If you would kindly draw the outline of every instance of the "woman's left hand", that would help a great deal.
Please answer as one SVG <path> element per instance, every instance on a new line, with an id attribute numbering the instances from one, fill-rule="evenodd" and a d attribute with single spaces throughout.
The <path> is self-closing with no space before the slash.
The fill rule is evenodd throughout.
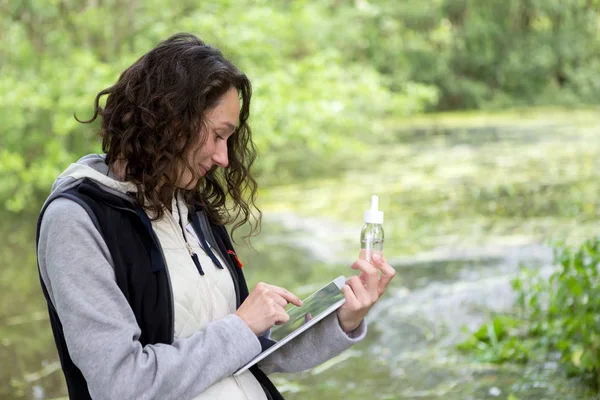
<path id="1" fill-rule="evenodd" d="M 352 264 L 352 268 L 360 270 L 361 272 L 360 276 L 353 276 L 347 280 L 346 284 L 342 289 L 346 302 L 337 312 L 339 322 L 343 331 L 347 333 L 352 331 L 358 327 L 370 309 L 379 299 L 383 294 L 392 278 L 394 277 L 396 272 L 385 260 L 381 255 L 375 253 L 372 258 L 373 264 L 361 259 L 357 260 Z"/>

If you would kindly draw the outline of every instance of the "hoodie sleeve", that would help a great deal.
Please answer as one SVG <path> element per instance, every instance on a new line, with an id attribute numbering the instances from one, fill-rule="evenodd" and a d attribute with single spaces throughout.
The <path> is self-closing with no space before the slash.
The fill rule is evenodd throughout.
<path id="1" fill-rule="evenodd" d="M 367 325 L 365 320 L 352 332 L 346 333 L 342 330 L 337 317 L 337 313 L 333 313 L 279 349 L 259 363 L 260 369 L 266 374 L 277 372 L 299 372 L 317 366 L 339 354 L 364 338 L 367 332 Z"/>
<path id="2" fill-rule="evenodd" d="M 182 399 L 195 397 L 220 379 L 233 373 L 261 351 L 260 341 L 240 318 L 233 314 L 208 324 L 206 328 L 185 339 L 176 339 L 172 345 L 160 344 L 142 346 L 139 340 L 141 332 L 131 308 L 116 283 L 111 257 L 105 243 L 86 212 L 81 206 L 67 199 L 56 199 L 47 208 L 42 221 L 38 250 L 40 272 L 62 324 L 69 354 L 86 379 L 91 396 L 96 399 Z"/>

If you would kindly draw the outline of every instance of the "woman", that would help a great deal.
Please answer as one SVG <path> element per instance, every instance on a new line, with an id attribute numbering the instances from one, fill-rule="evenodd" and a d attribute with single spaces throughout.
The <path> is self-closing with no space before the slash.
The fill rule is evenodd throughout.
<path id="1" fill-rule="evenodd" d="M 249 171 L 256 154 L 248 124 L 251 90 L 249 79 L 217 51 L 190 34 L 178 34 L 164 41 L 125 70 L 115 85 L 100 92 L 95 101 L 96 110 L 90 122 L 101 116 L 102 155 L 88 155 L 66 169 L 56 181 L 39 217 L 38 228 L 38 262 L 42 287 L 47 300 L 53 332 L 71 398 L 128 399 L 282 399 L 266 375 L 271 373 L 300 371 L 324 362 L 362 339 L 366 335 L 365 315 L 385 290 L 395 271 L 381 258 L 372 265 L 360 259 L 351 266 L 361 271 L 361 276 L 350 278 L 343 290 L 347 302 L 343 307 L 239 377 L 231 375 L 263 350 L 264 336 L 273 325 L 287 321 L 286 304 L 302 304 L 298 297 L 283 288 L 259 282 L 249 294 L 241 267 L 223 224 L 238 221 L 234 228 L 249 222 L 255 208 L 256 183 Z M 108 95 L 105 108 L 99 106 L 100 97 Z"/>

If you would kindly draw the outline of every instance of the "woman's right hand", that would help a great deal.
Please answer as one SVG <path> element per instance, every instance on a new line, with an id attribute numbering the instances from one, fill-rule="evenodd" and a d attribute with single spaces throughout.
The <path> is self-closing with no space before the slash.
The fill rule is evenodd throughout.
<path id="1" fill-rule="evenodd" d="M 254 289 L 235 312 L 249 327 L 258 336 L 272 327 L 272 326 L 284 323 L 288 321 L 289 317 L 285 310 L 288 303 L 291 303 L 297 306 L 301 306 L 302 302 L 299 298 L 287 290 L 283 288 L 259 282 Z"/>

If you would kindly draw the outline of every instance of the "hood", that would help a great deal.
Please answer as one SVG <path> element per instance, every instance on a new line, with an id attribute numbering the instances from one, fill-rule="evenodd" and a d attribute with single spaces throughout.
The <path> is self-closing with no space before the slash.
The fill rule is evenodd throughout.
<path id="1" fill-rule="evenodd" d="M 126 194 L 129 192 L 137 192 L 137 188 L 133 183 L 129 182 L 120 181 L 108 167 L 105 161 L 105 155 L 101 154 L 91 154 L 85 156 L 76 162 L 72 164 L 62 173 L 58 177 L 52 186 L 51 193 L 46 202 L 47 203 L 58 194 L 63 192 L 75 186 L 85 179 L 89 179 L 95 182 L 102 190 L 128 200 L 132 199 Z"/>

